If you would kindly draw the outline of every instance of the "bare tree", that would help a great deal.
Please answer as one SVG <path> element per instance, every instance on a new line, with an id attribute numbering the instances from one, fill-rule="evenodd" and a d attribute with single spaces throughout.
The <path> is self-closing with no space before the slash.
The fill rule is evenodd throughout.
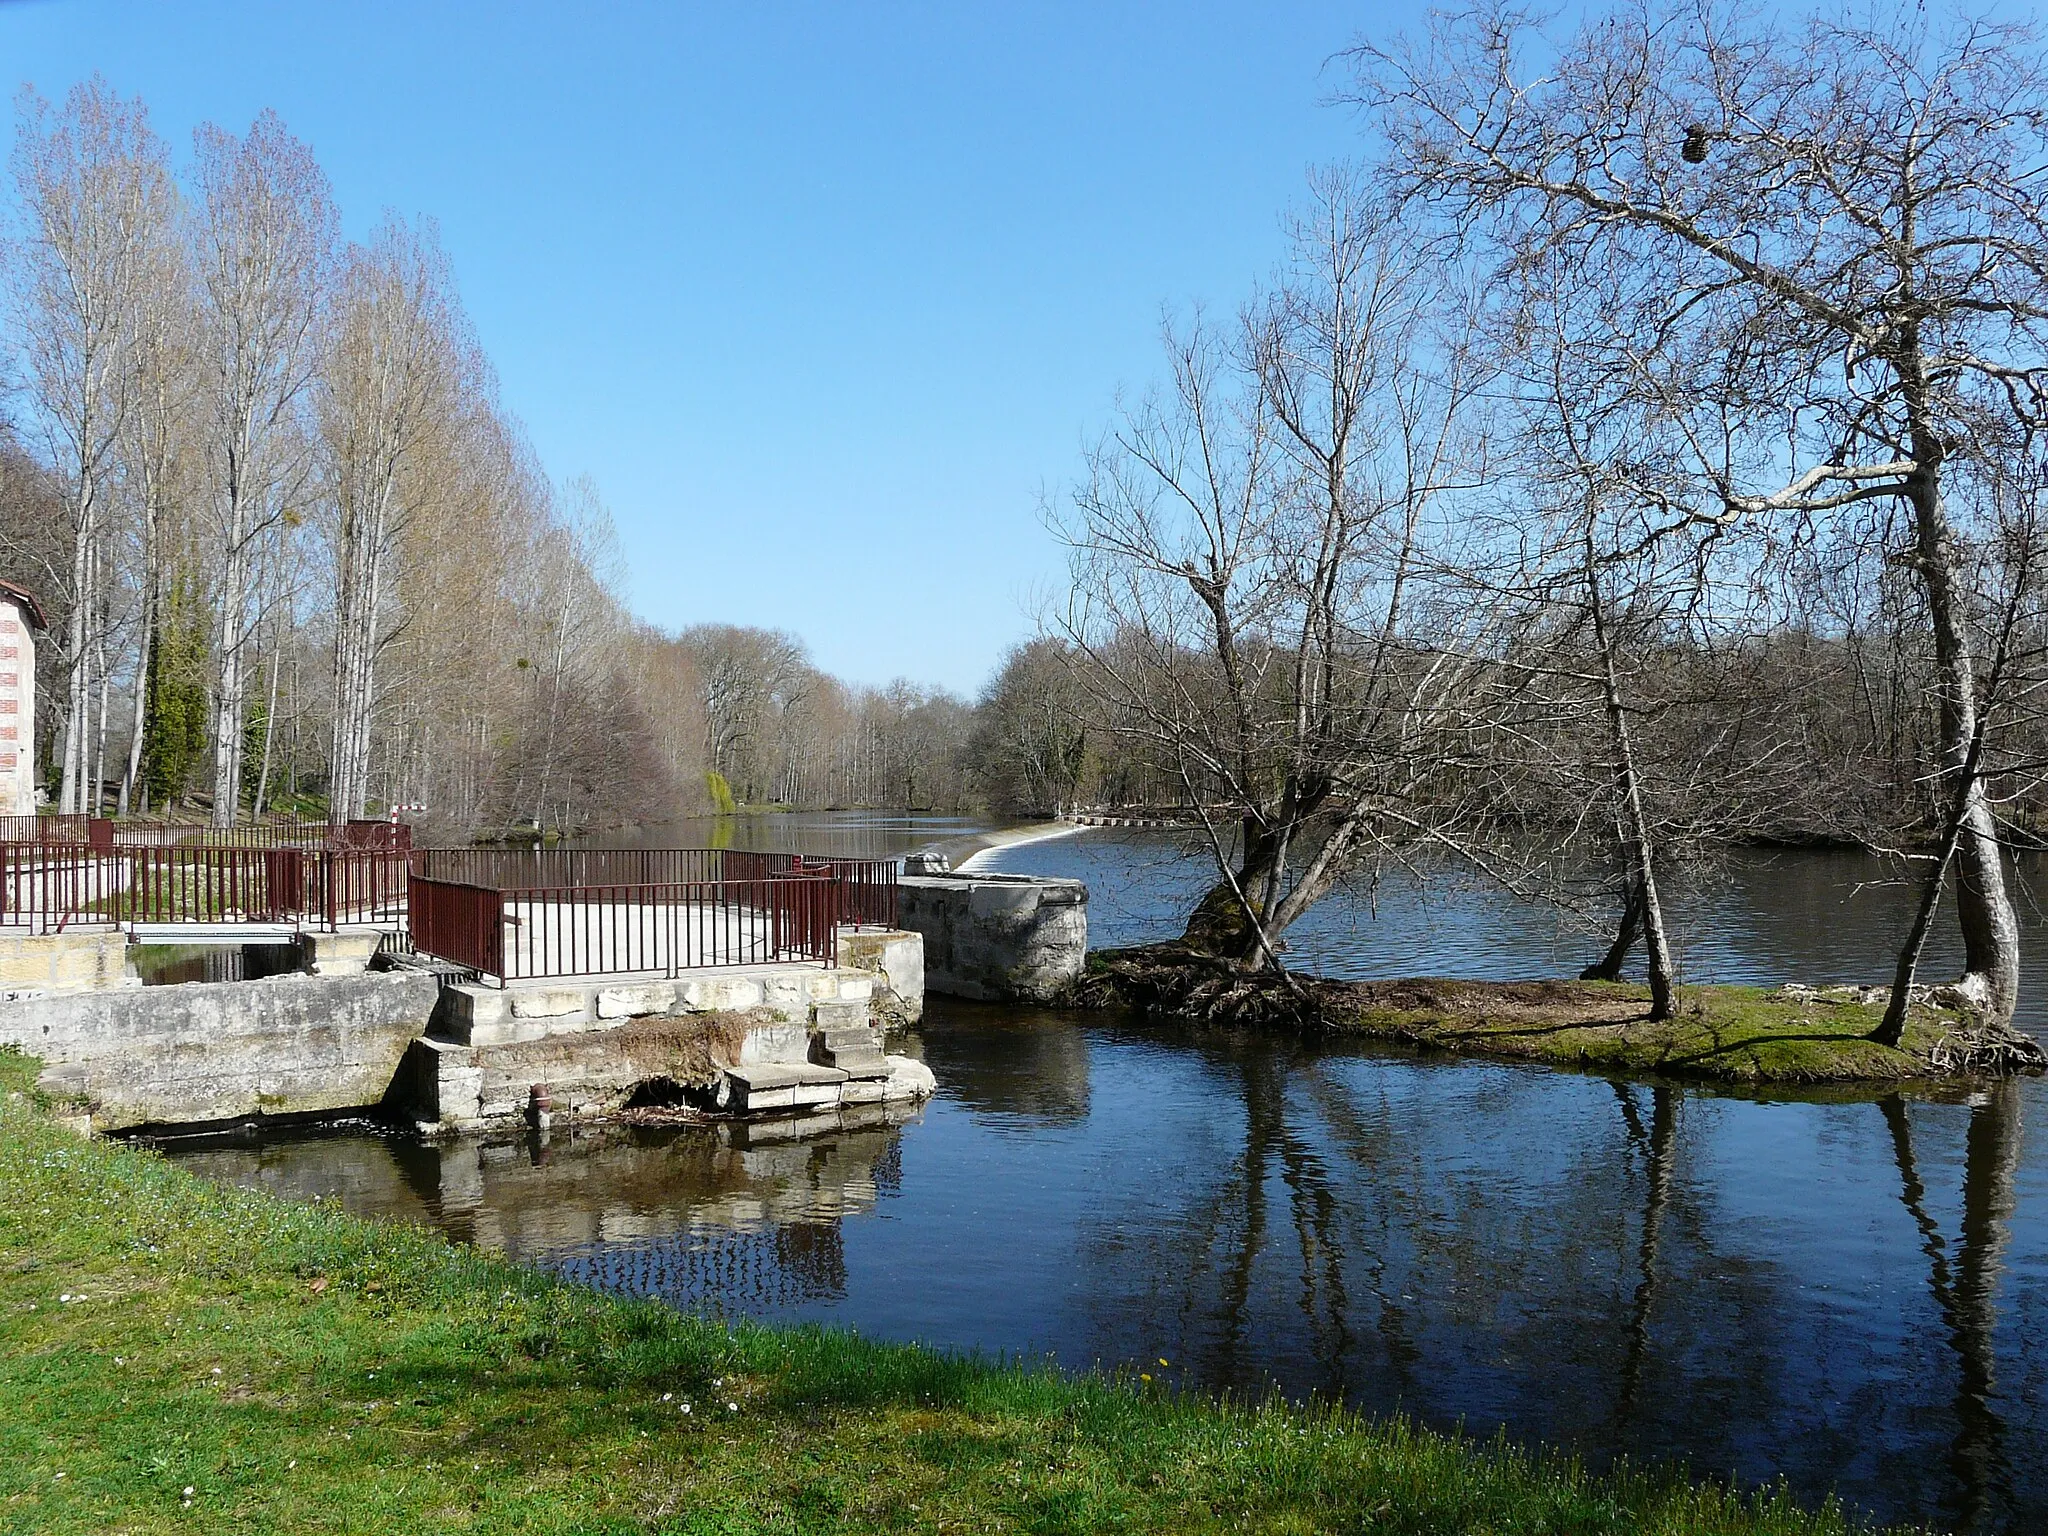
<path id="1" fill-rule="evenodd" d="M 1490 613 L 1478 606 L 1430 612 L 1424 521 L 1467 473 L 1459 419 L 1477 381 L 1469 353 L 1431 326 L 1443 297 L 1435 272 L 1354 178 L 1333 172 L 1316 180 L 1312 210 L 1295 225 L 1293 263 L 1226 348 L 1201 329 L 1169 339 L 1172 394 L 1140 406 L 1101 450 L 1060 529 L 1075 551 L 1073 606 L 1063 622 L 1120 733 L 1171 769 L 1201 819 L 1221 879 L 1189 924 L 1189 941 L 1246 968 L 1278 968 L 1285 930 L 1375 848 L 1461 845 L 1450 829 L 1473 810 L 1473 762 L 1459 743 L 1491 667 Z"/>
<path id="2" fill-rule="evenodd" d="M 1552 48 L 1521 14 L 1494 3 L 1437 22 L 1421 42 L 1394 50 L 1358 49 L 1359 94 L 1392 144 L 1392 168 L 1413 209 L 1492 236 L 1509 267 L 1562 244 L 1606 248 L 1635 263 L 1673 298 L 1660 350 L 1703 402 L 1693 445 L 1708 493 L 1671 502 L 1667 516 L 1707 530 L 1759 523 L 1814 525 L 1876 500 L 1904 509 L 1903 538 L 1888 553 L 1915 573 L 1934 652 L 1942 775 L 1959 786 L 1958 903 L 1966 952 L 1962 991 L 1990 1022 L 2009 1020 L 2018 990 L 2018 935 L 1990 797 L 1966 765 L 1982 712 L 1981 641 L 1963 582 L 1965 532 L 1955 522 L 1955 483 L 1979 471 L 1996 422 L 2038 428 L 2044 408 L 2048 224 L 2033 172 L 2044 152 L 2043 67 L 2029 32 L 1902 11 L 1864 28 L 1820 17 L 1787 31 L 1734 8 L 1627 0 Z"/>
<path id="3" fill-rule="evenodd" d="M 290 136 L 274 113 L 265 111 L 241 139 L 206 124 L 195 135 L 200 213 L 196 261 L 206 329 L 203 373 L 209 419 L 210 474 L 220 568 L 215 646 L 213 818 L 217 825 L 233 824 L 241 796 L 249 672 L 247 650 L 253 626 L 257 556 L 262 543 L 278 534 L 302 488 L 306 460 L 301 412 L 321 357 L 322 304 L 337 222 L 324 175 L 304 144 Z"/>
<path id="4" fill-rule="evenodd" d="M 184 231 L 172 220 L 178 210 L 166 206 L 162 222 L 147 232 L 139 256 L 138 297 L 127 355 L 130 408 L 119 444 L 120 473 L 133 509 L 133 554 L 137 594 L 136 635 L 128 750 L 118 792 L 117 810 L 125 816 L 134 802 L 142 758 L 154 647 L 173 563 L 172 551 L 188 543 L 184 522 L 198 476 L 200 450 L 193 413 L 197 398 L 197 310 Z"/>
<path id="5" fill-rule="evenodd" d="M 117 446 L 131 402 L 128 358 L 148 256 L 160 240 L 172 214 L 173 187 L 162 146 L 151 131 L 141 102 L 121 99 L 97 77 L 72 89 L 60 114 L 29 89 L 21 95 L 14 177 L 29 227 L 20 268 L 16 307 L 40 420 L 69 493 L 68 570 L 63 573 L 68 612 L 59 653 L 65 671 L 60 808 L 68 813 L 85 807 L 92 763 L 90 713 L 97 683 L 104 718 L 112 482 Z"/>
<path id="6" fill-rule="evenodd" d="M 350 255 L 337 294 L 333 342 L 324 364 L 318 395 L 335 607 L 330 805 L 337 816 L 360 815 L 368 799 L 378 659 L 391 639 L 389 560 L 423 502 L 433 494 L 430 464 L 423 463 L 453 406 L 464 351 L 451 279 L 431 229 L 413 231 L 392 219 Z"/>

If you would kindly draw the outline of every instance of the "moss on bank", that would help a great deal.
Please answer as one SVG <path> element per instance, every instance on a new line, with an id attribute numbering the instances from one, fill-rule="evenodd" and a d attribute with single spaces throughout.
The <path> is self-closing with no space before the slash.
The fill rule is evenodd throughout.
<path id="1" fill-rule="evenodd" d="M 1431 978 L 1361 982 L 1224 975 L 1175 944 L 1091 953 L 1088 972 L 1070 999 L 1081 1006 L 1124 1005 L 1198 1019 L 1288 1026 L 1336 1035 L 1371 1037 L 1437 1051 L 1756 1085 L 1902 1081 L 1955 1076 L 1974 1064 L 1983 1036 L 1954 1009 L 1915 1005 L 1899 1048 L 1872 1040 L 1884 1014 L 1883 996 L 1865 989 L 1705 985 L 1682 988 L 1676 1017 L 1651 1021 L 1648 988 L 1634 984 L 1554 980 L 1499 982 Z"/>
<path id="2" fill-rule="evenodd" d="M 77 1139 L 32 1101 L 33 1062 L 0 1058 L 0 1529 L 45 1532 L 269 1531 L 330 1532 L 1325 1531 L 1819 1536 L 1849 1528 L 1840 1516 L 1637 1471 L 1590 1478 L 1570 1464 L 1319 1407 L 1235 1406 L 1130 1379 L 1075 1378 L 861 1340 L 844 1331 L 718 1325 L 650 1302 L 613 1298 L 445 1243 L 431 1233 L 211 1184 L 141 1150 Z"/>

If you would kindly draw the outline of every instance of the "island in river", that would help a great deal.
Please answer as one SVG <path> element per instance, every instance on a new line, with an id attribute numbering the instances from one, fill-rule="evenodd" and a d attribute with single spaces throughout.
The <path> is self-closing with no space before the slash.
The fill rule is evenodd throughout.
<path id="1" fill-rule="evenodd" d="M 1312 1033 L 1368 1037 L 1435 1051 L 1750 1084 L 1813 1084 L 1943 1078 L 1990 1071 L 2041 1070 L 2042 1050 L 2023 1036 L 1983 1032 L 1963 1010 L 1932 1001 L 1912 1007 L 1903 1040 L 1896 1049 L 1872 1039 L 1885 1011 L 1882 989 L 1850 987 L 1699 985 L 1684 988 L 1674 1017 L 1653 1020 L 1647 985 L 1571 980 L 1504 981 L 1434 978 L 1357 981 L 1225 972 L 1193 963 L 1178 944 L 1094 952 L 1069 1001 L 1083 1007 L 1122 1006 L 1199 1020 L 1296 1028 Z"/>

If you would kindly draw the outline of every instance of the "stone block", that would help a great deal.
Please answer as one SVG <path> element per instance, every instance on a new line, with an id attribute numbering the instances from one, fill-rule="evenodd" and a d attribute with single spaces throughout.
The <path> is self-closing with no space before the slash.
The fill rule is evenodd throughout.
<path id="1" fill-rule="evenodd" d="M 628 1018 L 666 1012 L 675 1004 L 676 988 L 673 983 L 663 981 L 599 990 L 596 999 L 596 1012 L 600 1019 Z"/>
<path id="2" fill-rule="evenodd" d="M 809 1030 L 803 1023 L 791 1021 L 749 1023 L 742 1041 L 738 1065 L 796 1064 L 808 1061 Z"/>
<path id="3" fill-rule="evenodd" d="M 712 972 L 684 978 L 676 984 L 677 1006 L 688 1011 L 745 1011 L 762 1005 L 762 987 L 758 977 Z"/>
<path id="4" fill-rule="evenodd" d="M 910 1057 L 892 1055 L 887 1057 L 889 1075 L 884 1081 L 884 1098 L 889 1101 L 914 1101 L 928 1099 L 936 1090 L 936 1078 L 927 1065 Z"/>
<path id="5" fill-rule="evenodd" d="M 354 975 L 364 973 L 381 945 L 384 935 L 378 930 L 347 930 L 333 933 L 301 933 L 298 940 L 301 968 L 311 975 Z"/>
<path id="6" fill-rule="evenodd" d="M 18 999 L 120 987 L 127 981 L 127 938 L 120 930 L 86 928 L 45 935 L 12 934 L 0 937 L 0 991 L 15 994 Z"/>
<path id="7" fill-rule="evenodd" d="M 785 972 L 761 977 L 762 1001 L 764 1006 L 790 1016 L 800 1016 L 807 1010 L 812 995 L 808 985 L 811 979 L 799 973 Z"/>
<path id="8" fill-rule="evenodd" d="M 529 1019 L 542 1018 L 557 1019 L 585 1015 L 589 1009 L 589 994 L 584 988 L 560 987 L 527 989 L 522 987 L 510 990 L 510 1012 L 516 1018 Z"/>
<path id="9" fill-rule="evenodd" d="M 868 1028 L 871 1014 L 866 1001 L 822 1001 L 814 1005 L 812 1019 L 815 1027 L 822 1029 Z"/>

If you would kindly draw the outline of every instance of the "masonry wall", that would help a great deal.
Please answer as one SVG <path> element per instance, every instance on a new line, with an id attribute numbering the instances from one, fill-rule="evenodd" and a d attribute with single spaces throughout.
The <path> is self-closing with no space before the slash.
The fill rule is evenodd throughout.
<path id="1" fill-rule="evenodd" d="M 27 815 L 36 812 L 35 717 L 35 645 L 33 629 L 19 604 L 0 594 L 0 815 Z"/>
<path id="2" fill-rule="evenodd" d="M 439 992 L 432 975 L 394 972 L 335 977 L 286 976 L 259 980 L 79 993 L 0 1005 L 0 1042 L 12 1043 L 45 1061 L 44 1088 L 89 1103 L 96 1131 L 375 1106 L 383 1100 L 409 1044 L 425 1030 Z"/>
<path id="3" fill-rule="evenodd" d="M 924 988 L 929 992 L 978 1000 L 1048 1002 L 1083 971 L 1087 948 L 1087 888 L 1079 881 L 1008 875 L 950 874 L 902 877 L 899 888 L 899 927 L 922 935 Z"/>

